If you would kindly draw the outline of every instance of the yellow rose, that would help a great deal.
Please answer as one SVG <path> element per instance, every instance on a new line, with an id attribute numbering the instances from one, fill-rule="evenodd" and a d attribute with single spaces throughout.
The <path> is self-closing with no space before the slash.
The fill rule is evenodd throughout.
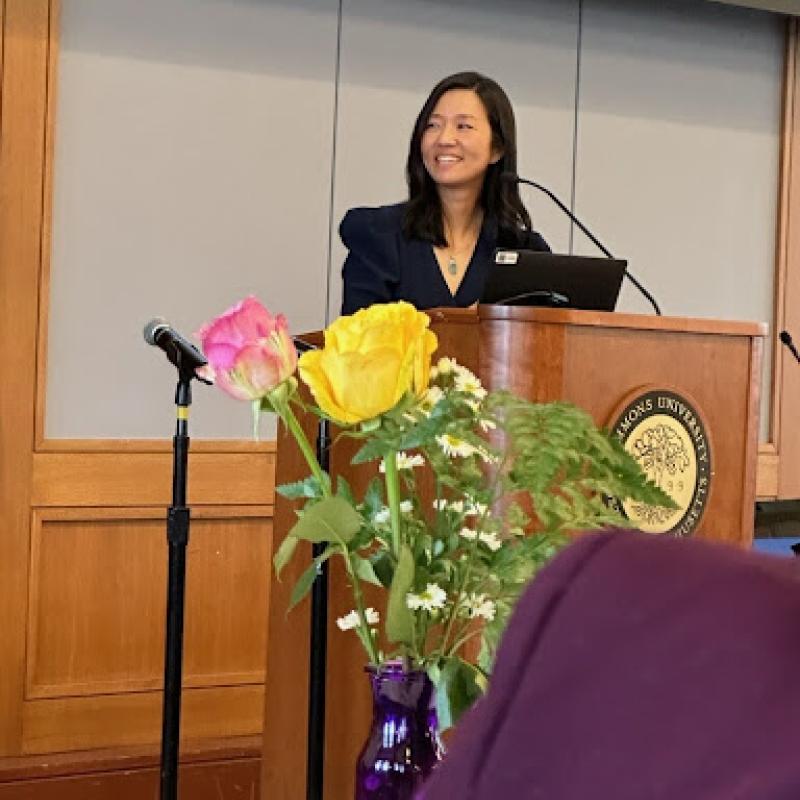
<path id="1" fill-rule="evenodd" d="M 335 321 L 325 331 L 325 345 L 322 350 L 310 351 L 301 356 L 298 365 L 300 377 L 308 386 L 320 408 L 333 419 L 344 424 L 353 424 L 372 419 L 389 410 L 409 391 L 419 397 L 426 391 L 429 381 L 431 356 L 437 346 L 437 337 L 428 329 L 430 318 L 405 301 L 389 304 L 377 304 Z"/>

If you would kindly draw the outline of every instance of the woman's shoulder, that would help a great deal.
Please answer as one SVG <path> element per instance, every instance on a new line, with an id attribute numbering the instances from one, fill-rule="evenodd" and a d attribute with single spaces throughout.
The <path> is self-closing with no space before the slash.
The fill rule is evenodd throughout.
<path id="1" fill-rule="evenodd" d="M 343 239 L 365 234 L 394 234 L 401 231 L 406 202 L 374 207 L 357 207 L 349 209 L 342 220 L 340 227 L 340 233 Z"/>

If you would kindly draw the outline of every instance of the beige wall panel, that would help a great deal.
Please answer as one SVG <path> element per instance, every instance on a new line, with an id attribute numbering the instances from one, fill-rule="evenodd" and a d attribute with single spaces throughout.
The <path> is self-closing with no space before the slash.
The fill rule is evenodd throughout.
<path id="1" fill-rule="evenodd" d="M 161 356 L 143 344 L 140 329 L 151 316 L 163 315 L 186 334 L 247 293 L 256 293 L 273 309 L 283 311 L 296 331 L 320 326 L 325 310 L 335 62 L 338 0 L 102 0 L 63 0 L 54 168 L 53 244 L 49 334 L 46 435 L 52 437 L 158 437 L 172 434 L 173 371 Z M 248 405 L 234 404 L 215 390 L 196 390 L 193 436 L 248 437 L 250 430 Z"/>
<path id="2" fill-rule="evenodd" d="M 630 269 L 651 290 L 667 315 L 772 321 L 775 259 L 784 28 L 778 15 L 675 0 L 654 5 L 625 0 L 585 0 L 583 17 L 576 192 L 576 211 L 614 253 L 629 260 Z M 630 285 L 624 287 L 619 308 L 648 313 L 649 307 Z M 770 358 L 765 359 L 762 438 L 767 437 Z M 579 252 L 595 253 L 593 246 L 578 234 Z"/>
<path id="3" fill-rule="evenodd" d="M 27 698 L 57 697 L 151 690 L 159 687 L 163 677 L 164 617 L 166 573 L 166 551 L 163 514 L 150 510 L 125 513 L 121 518 L 112 510 L 87 510 L 38 512 L 34 520 L 30 585 Z M 260 517 L 237 518 L 234 512 L 217 511 L 217 516 L 194 518 L 187 554 L 186 616 L 184 674 L 186 686 L 262 684 L 266 641 L 266 611 L 271 520 Z"/>
<path id="4" fill-rule="evenodd" d="M 341 301 L 341 266 L 346 252 L 338 237 L 338 225 L 348 207 L 398 202 L 406 197 L 404 172 L 411 130 L 422 103 L 435 83 L 447 74 L 472 68 L 494 77 L 512 98 L 517 116 L 521 174 L 538 177 L 569 199 L 572 168 L 578 0 L 499 0 L 495 2 L 439 0 L 344 0 L 338 109 L 333 238 L 329 314 L 338 317 Z M 555 249 L 568 247 L 568 224 L 550 206 L 531 204 L 535 223 Z"/>

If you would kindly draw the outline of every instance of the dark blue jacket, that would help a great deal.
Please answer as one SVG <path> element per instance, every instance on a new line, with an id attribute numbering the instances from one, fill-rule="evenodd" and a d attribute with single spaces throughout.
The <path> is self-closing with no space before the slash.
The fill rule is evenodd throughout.
<path id="1" fill-rule="evenodd" d="M 420 310 L 441 306 L 466 307 L 480 300 L 490 268 L 493 251 L 498 245 L 496 223 L 490 219 L 485 220 L 471 260 L 456 294 L 451 294 L 429 242 L 407 238 L 402 231 L 405 203 L 374 208 L 354 208 L 347 212 L 339 228 L 341 239 L 349 251 L 343 267 L 344 287 L 342 313 L 349 314 L 375 303 L 407 300 Z M 502 246 L 511 246 L 549 252 L 549 246 L 538 233 L 520 231 L 521 241 L 517 243 L 502 242 Z"/>

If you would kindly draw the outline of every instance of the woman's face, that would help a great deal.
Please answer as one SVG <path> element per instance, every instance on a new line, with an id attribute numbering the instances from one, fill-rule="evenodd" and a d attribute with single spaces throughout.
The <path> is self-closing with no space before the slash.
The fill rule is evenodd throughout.
<path id="1" fill-rule="evenodd" d="M 455 89 L 447 92 L 440 98 L 426 123 L 421 140 L 421 153 L 423 162 L 433 181 L 441 188 L 482 188 L 484 176 L 489 165 L 498 161 L 502 154 L 492 150 L 492 131 L 483 102 L 474 91 L 467 89 Z"/>

